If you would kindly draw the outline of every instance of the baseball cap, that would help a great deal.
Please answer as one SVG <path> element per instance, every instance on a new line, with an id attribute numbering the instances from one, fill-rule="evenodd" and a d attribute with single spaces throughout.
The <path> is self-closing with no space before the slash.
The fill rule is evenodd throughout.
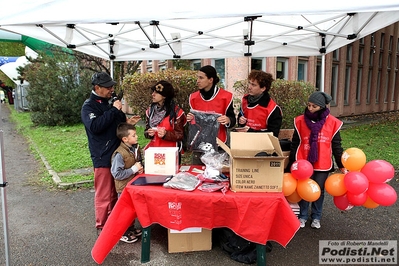
<path id="1" fill-rule="evenodd" d="M 98 72 L 92 75 L 92 85 L 99 85 L 99 86 L 108 88 L 113 86 L 117 83 L 105 72 Z"/>

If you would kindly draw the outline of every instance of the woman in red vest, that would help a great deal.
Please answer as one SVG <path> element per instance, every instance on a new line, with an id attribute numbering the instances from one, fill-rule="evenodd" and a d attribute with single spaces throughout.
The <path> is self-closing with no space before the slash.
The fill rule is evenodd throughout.
<path id="1" fill-rule="evenodd" d="M 331 96 L 323 92 L 317 91 L 310 95 L 307 107 L 303 115 L 296 117 L 294 121 L 295 130 L 292 140 L 290 158 L 290 163 L 300 159 L 308 160 L 313 166 L 314 171 L 311 178 L 320 186 L 321 194 L 318 200 L 312 202 L 311 210 L 312 228 L 319 229 L 322 212 L 324 197 L 324 185 L 329 173 L 334 170 L 334 166 L 332 156 L 333 156 L 338 167 L 343 174 L 347 172 L 341 161 L 343 150 L 341 146 L 341 137 L 339 131 L 343 122 L 331 115 L 327 106 L 332 99 Z M 310 203 L 304 200 L 299 201 L 300 211 L 299 218 L 301 228 L 304 228 L 309 216 L 308 211 Z"/>
<path id="2" fill-rule="evenodd" d="M 217 137 L 225 143 L 227 140 L 227 129 L 235 126 L 236 120 L 233 104 L 233 94 L 226 90 L 217 87 L 219 79 L 215 68 L 209 65 L 200 68 L 197 74 L 197 85 L 199 90 L 191 94 L 189 100 L 190 108 L 195 111 L 199 111 L 220 114 L 217 121 L 220 125 Z M 187 117 L 188 123 L 194 119 L 194 114 L 188 112 Z M 211 143 L 214 141 L 208 141 Z"/>
<path id="3" fill-rule="evenodd" d="M 252 70 L 248 77 L 249 86 L 248 87 L 248 93 L 243 96 L 241 104 L 241 109 L 238 115 L 238 127 L 235 131 L 246 132 L 272 132 L 275 137 L 278 137 L 282 122 L 282 112 L 280 108 L 270 96 L 268 92 L 270 90 L 272 82 L 274 81 L 272 75 L 263 71 L 257 70 Z"/>
<path id="4" fill-rule="evenodd" d="M 173 99 L 175 95 L 174 88 L 169 82 L 163 80 L 158 82 L 151 88 L 152 92 L 152 103 L 146 111 L 146 120 L 145 137 L 151 140 L 145 148 L 152 147 L 179 147 L 180 153 L 182 149 L 182 143 L 184 135 L 184 127 L 187 121 L 184 111 L 175 103 Z"/>

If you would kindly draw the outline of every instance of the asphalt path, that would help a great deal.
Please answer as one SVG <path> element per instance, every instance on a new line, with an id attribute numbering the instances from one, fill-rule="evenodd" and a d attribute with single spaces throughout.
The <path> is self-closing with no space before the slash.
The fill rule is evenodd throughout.
<path id="1" fill-rule="evenodd" d="M 41 162 L 32 155 L 26 140 L 18 134 L 9 119 L 9 108 L 3 104 L 1 108 L 0 129 L 3 133 L 3 151 L 5 175 L 2 180 L 7 181 L 7 187 L 1 188 L 6 199 L 0 226 L 0 248 L 0 264 L 36 266 L 69 265 L 97 265 L 91 257 L 91 250 L 97 237 L 94 227 L 93 193 L 92 189 L 77 189 L 71 190 L 51 189 L 38 184 L 37 180 L 47 171 Z M 286 248 L 274 242 L 272 252 L 267 254 L 267 265 L 319 265 L 319 240 L 399 240 L 399 205 L 397 201 L 393 206 L 370 209 L 362 207 L 355 207 L 348 211 L 341 211 L 334 206 L 331 195 L 326 195 L 321 229 L 317 230 L 307 227 L 300 229 Z M 163 228 L 155 224 L 152 230 L 150 263 L 140 264 L 140 242 L 129 244 L 119 242 L 109 254 L 102 265 L 182 265 L 246 265 L 230 260 L 215 241 L 211 251 L 168 254 L 167 249 L 167 231 Z M 389 183 L 398 193 L 399 189 L 398 174 Z M 8 228 L 4 228 L 6 218 Z M 10 256 L 5 255 L 7 249 Z"/>

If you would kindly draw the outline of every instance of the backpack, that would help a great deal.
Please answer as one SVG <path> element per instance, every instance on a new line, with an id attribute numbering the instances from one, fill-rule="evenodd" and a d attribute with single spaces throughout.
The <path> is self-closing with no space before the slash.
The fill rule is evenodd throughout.
<path id="1" fill-rule="evenodd" d="M 227 228 L 220 228 L 218 234 L 221 247 L 226 253 L 230 255 L 230 258 L 236 261 L 247 264 L 251 264 L 255 263 L 257 259 L 256 244 L 245 239 L 237 235 L 231 230 Z M 270 242 L 266 242 L 266 252 L 272 252 L 272 246 Z"/>

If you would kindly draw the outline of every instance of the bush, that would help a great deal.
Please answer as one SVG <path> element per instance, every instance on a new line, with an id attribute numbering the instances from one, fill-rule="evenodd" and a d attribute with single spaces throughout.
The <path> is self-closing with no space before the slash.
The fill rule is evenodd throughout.
<path id="1" fill-rule="evenodd" d="M 32 63 L 26 66 L 23 71 L 24 77 L 29 83 L 27 90 L 27 98 L 32 121 L 35 125 L 52 126 L 71 125 L 76 124 L 81 122 L 80 112 L 82 104 L 89 96 L 92 88 L 91 81 L 91 72 L 80 70 L 78 60 L 65 52 L 54 52 L 50 54 L 41 53 L 38 58 L 32 61 Z"/>
<path id="2" fill-rule="evenodd" d="M 145 111 L 152 102 L 151 92 L 150 88 L 157 82 L 161 80 L 165 80 L 171 83 L 175 90 L 175 97 L 176 103 L 185 111 L 186 115 L 190 110 L 188 98 L 191 93 L 197 90 L 196 79 L 197 81 L 197 71 L 187 70 L 178 70 L 168 69 L 168 70 L 152 73 L 145 73 L 143 74 L 137 73 L 125 76 L 123 82 L 124 94 L 124 98 L 132 109 L 134 113 L 140 115 L 145 120 Z"/>
<path id="3" fill-rule="evenodd" d="M 283 114 L 282 129 L 294 129 L 294 118 L 299 115 L 303 113 L 307 104 L 308 98 L 316 89 L 311 83 L 302 81 L 291 81 L 278 79 L 273 82 L 269 93 L 276 103 L 281 107 Z M 235 82 L 233 87 L 239 96 L 240 98 L 235 97 L 236 109 L 240 107 L 239 103 L 243 94 L 247 92 L 248 84 L 247 80 L 242 80 Z"/>

